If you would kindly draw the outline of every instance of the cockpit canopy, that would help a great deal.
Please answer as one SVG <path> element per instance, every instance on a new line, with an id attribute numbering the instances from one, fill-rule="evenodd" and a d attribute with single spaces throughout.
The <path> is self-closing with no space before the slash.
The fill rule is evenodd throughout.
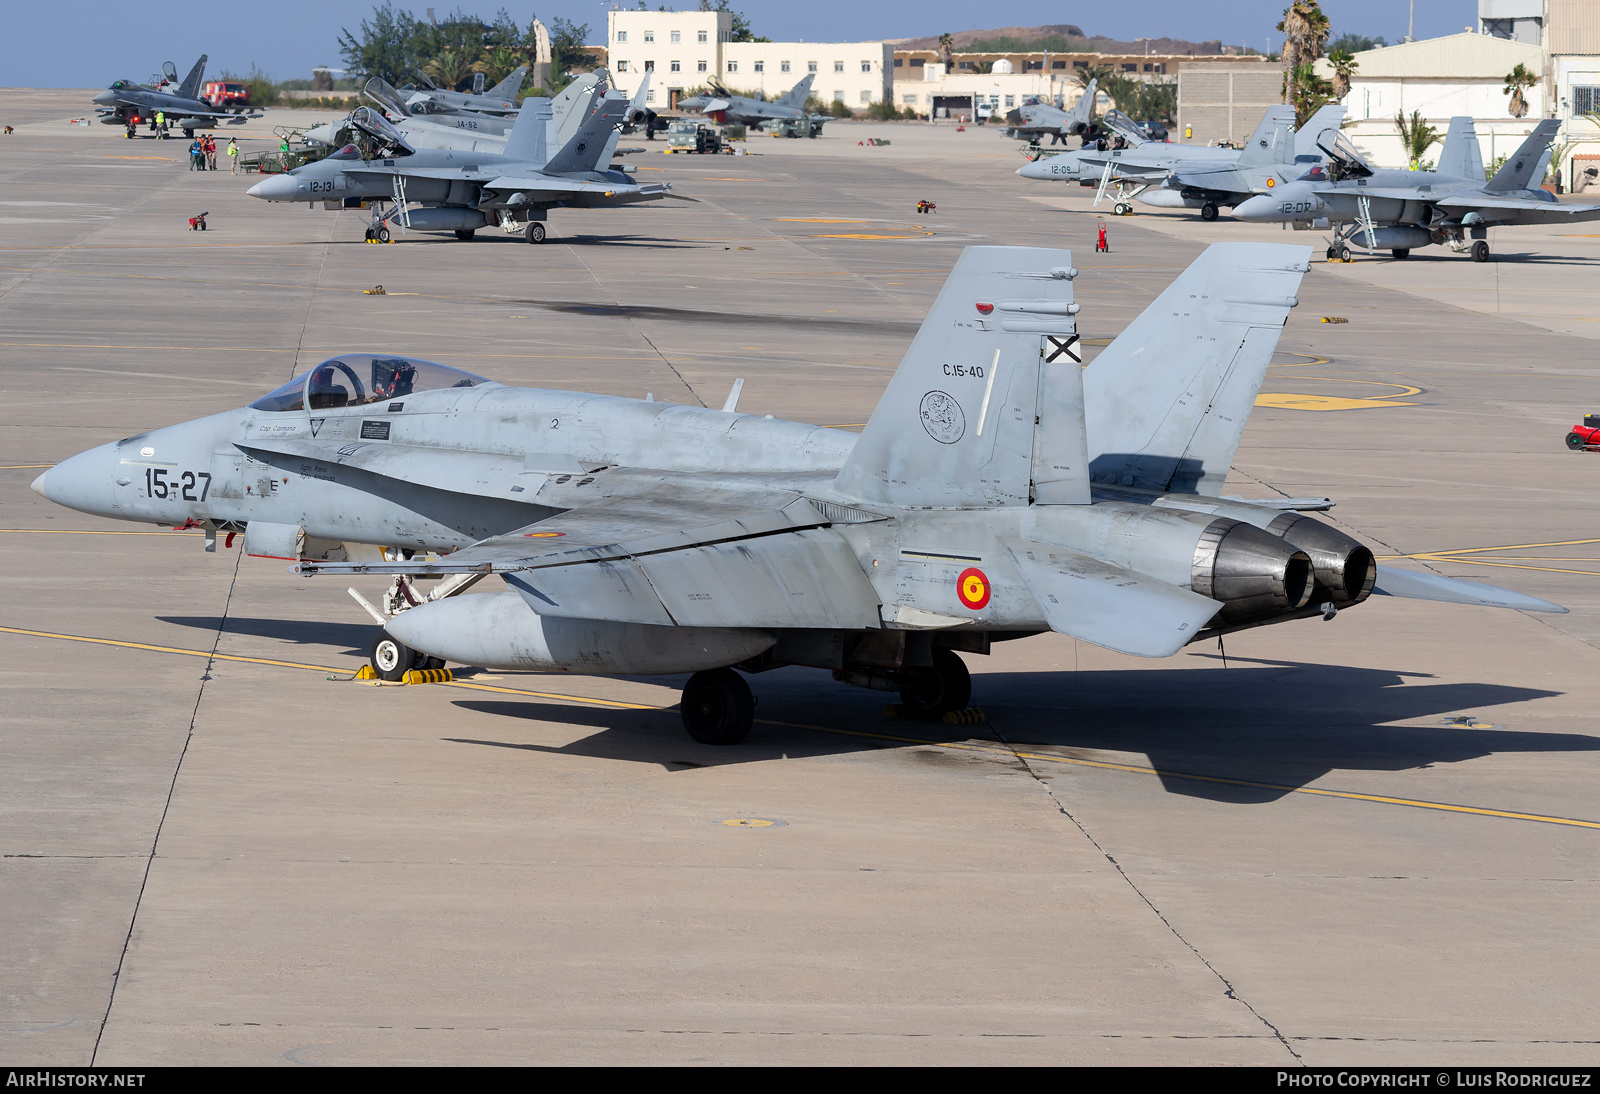
<path id="1" fill-rule="evenodd" d="M 354 353 L 331 358 L 251 404 L 252 409 L 271 412 L 333 409 L 393 400 L 425 391 L 453 388 L 467 388 L 490 382 L 484 378 L 436 363 L 404 357 Z"/>
<path id="2" fill-rule="evenodd" d="M 1338 129 L 1330 128 L 1319 133 L 1316 142 L 1317 146 L 1327 157 L 1326 171 L 1319 174 L 1316 167 L 1303 178 L 1319 181 L 1325 178 L 1333 180 L 1366 177 L 1373 175 L 1372 168 L 1364 159 L 1347 136 Z"/>

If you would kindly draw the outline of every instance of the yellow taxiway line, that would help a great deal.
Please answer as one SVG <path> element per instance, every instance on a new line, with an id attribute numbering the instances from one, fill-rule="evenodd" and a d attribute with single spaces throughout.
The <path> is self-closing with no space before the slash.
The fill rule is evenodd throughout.
<path id="1" fill-rule="evenodd" d="M 1452 563 L 1595 576 L 1600 576 L 1600 571 L 1524 564 L 1528 562 L 1543 561 L 1590 562 L 1600 564 L 1600 558 L 1557 558 L 1541 559 L 1536 556 L 1524 559 L 1514 556 L 1501 556 L 1501 558 L 1519 558 L 1514 562 L 1468 556 L 1508 551 L 1597 544 L 1600 539 L 1578 539 L 1574 540 L 1461 549 L 1398 555 L 1379 556 L 1381 561 L 1407 559 L 1427 562 Z"/>
<path id="2" fill-rule="evenodd" d="M 1164 770 L 1139 765 L 1083 759 L 1016 750 L 1001 746 L 937 740 L 756 718 L 757 724 L 821 732 L 829 734 L 982 753 L 1024 760 L 1209 783 L 1462 814 L 1599 830 L 1600 821 L 1536 814 L 1406 798 Z M 209 651 L 0 626 L 0 633 L 140 650 L 150 652 L 297 669 L 344 676 L 349 669 L 283 660 L 216 653 Z M 673 707 L 522 689 L 458 680 L 437 686 L 546 699 L 586 706 L 630 710 L 667 711 Z"/>

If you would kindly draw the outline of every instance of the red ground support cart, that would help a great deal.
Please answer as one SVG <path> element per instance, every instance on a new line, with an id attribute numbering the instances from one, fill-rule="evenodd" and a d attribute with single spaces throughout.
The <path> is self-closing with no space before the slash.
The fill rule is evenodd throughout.
<path id="1" fill-rule="evenodd" d="M 1585 415 L 1583 424 L 1573 426 L 1566 437 L 1566 446 L 1575 451 L 1600 452 L 1600 414 Z"/>

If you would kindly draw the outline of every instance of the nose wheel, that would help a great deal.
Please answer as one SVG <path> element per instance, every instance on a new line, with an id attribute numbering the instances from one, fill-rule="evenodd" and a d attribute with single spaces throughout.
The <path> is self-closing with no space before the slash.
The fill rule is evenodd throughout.
<path id="1" fill-rule="evenodd" d="M 391 636 L 386 630 L 380 629 L 374 637 L 369 649 L 369 663 L 380 680 L 395 682 L 402 680 L 406 672 L 412 669 L 439 669 L 444 667 L 444 661 L 412 649 Z"/>
<path id="2" fill-rule="evenodd" d="M 755 702 L 747 683 L 730 667 L 694 673 L 684 687 L 680 705 L 680 714 L 686 731 L 697 742 L 713 745 L 733 745 L 743 740 L 752 726 Z"/>
<path id="3" fill-rule="evenodd" d="M 960 657 L 952 651 L 940 648 L 932 652 L 933 667 L 905 670 L 905 682 L 900 691 L 903 714 L 936 721 L 946 713 L 967 709 L 971 700 L 971 680 L 969 671 Z"/>

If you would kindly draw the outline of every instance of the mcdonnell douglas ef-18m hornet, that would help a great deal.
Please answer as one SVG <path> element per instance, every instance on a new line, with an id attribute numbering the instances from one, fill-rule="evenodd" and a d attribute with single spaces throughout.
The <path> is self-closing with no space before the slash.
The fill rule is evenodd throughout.
<path id="1" fill-rule="evenodd" d="M 97 112 L 104 124 L 125 126 L 129 137 L 135 136 L 137 125 L 147 124 L 153 132 L 157 130 L 156 118 L 158 113 L 163 115 L 167 125 L 182 129 L 186 137 L 192 137 L 194 129 L 213 128 L 220 122 L 232 125 L 242 125 L 248 120 L 261 118 L 264 113 L 243 107 L 231 111 L 219 109 L 211 103 L 198 97 L 208 57 L 202 54 L 182 83 L 178 84 L 175 66 L 169 61 L 163 65 L 163 81 L 156 87 L 149 87 L 130 80 L 117 80 L 106 90 L 94 96 Z M 177 85 L 175 91 L 164 90 L 171 85 Z"/>
<path id="2" fill-rule="evenodd" d="M 1336 235 L 1327 248 L 1327 258 L 1350 261 L 1352 244 L 1370 251 L 1387 248 L 1396 259 L 1405 259 L 1413 248 L 1445 243 L 1457 252 L 1469 250 L 1474 261 L 1487 262 L 1491 254 L 1486 229 L 1499 225 L 1567 223 L 1600 219 L 1600 206 L 1559 203 L 1554 195 L 1539 188 L 1551 158 L 1551 145 L 1561 125 L 1560 119 L 1544 119 L 1487 183 L 1471 117 L 1453 117 L 1435 172 L 1372 168 L 1345 135 L 1332 128 L 1320 134 L 1317 142 L 1328 157 L 1325 166 L 1313 167 L 1297 180 L 1238 204 L 1233 215 L 1242 221 L 1291 222 L 1301 229 L 1335 227 Z"/>
<path id="3" fill-rule="evenodd" d="M 1208 221 L 1217 219 L 1220 209 L 1240 203 L 1297 177 L 1323 157 L 1314 138 L 1328 127 L 1337 128 L 1345 115 L 1343 106 L 1331 105 L 1321 108 L 1297 134 L 1294 129 L 1294 110 L 1288 106 L 1270 107 L 1242 149 L 1141 141 L 1125 147 L 1102 149 L 1090 147 L 1035 161 L 1016 171 L 1025 178 L 1086 182 L 1099 179 L 1096 205 L 1113 184 L 1120 190 L 1114 211 L 1120 216 L 1132 212 L 1131 198 L 1158 208 L 1195 208 Z M 1107 123 L 1118 112 L 1107 114 Z"/>
<path id="4" fill-rule="evenodd" d="M 563 207 L 613 207 L 670 197 L 670 184 L 637 184 L 626 172 L 598 169 L 614 148 L 616 129 L 633 108 L 628 99 L 605 97 L 582 121 L 571 140 L 552 156 L 546 152 L 551 100 L 528 98 L 500 153 L 413 148 L 378 112 L 362 107 L 360 128 L 382 136 L 380 152 L 369 158 L 353 143 L 327 157 L 261 181 L 246 191 L 251 196 L 274 202 L 321 202 L 328 208 L 374 206 L 366 238 L 388 242 L 392 225 L 421 232 L 454 232 L 459 239 L 471 240 L 478 229 L 495 225 L 509 233 L 523 233 L 530 244 L 545 241 L 548 210 Z"/>
<path id="5" fill-rule="evenodd" d="M 1328 499 L 1241 500 L 1219 494 L 1309 258 L 1309 247 L 1223 242 L 1207 250 L 1085 369 L 1080 366 L 1070 251 L 978 246 L 964 251 L 861 434 L 740 413 L 627 398 L 505 386 L 440 365 L 382 353 L 338 355 L 245 408 L 138 435 L 79 454 L 42 474 L 33 489 L 66 507 L 120 519 L 207 528 L 208 535 L 243 528 L 248 554 L 294 560 L 301 574 L 396 574 L 384 611 L 362 601 L 381 626 L 372 647 L 373 666 L 390 679 L 429 658 L 507 669 L 590 674 L 689 674 L 681 719 L 696 741 L 732 745 L 752 727 L 753 697 L 743 676 L 786 665 L 819 667 L 846 684 L 899 692 L 907 714 L 936 718 L 969 705 L 972 684 L 961 654 L 988 655 L 1000 642 L 1052 630 L 1126 654 L 1166 658 L 1193 642 L 1247 628 L 1342 612 L 1376 593 L 1559 613 L 1562 607 L 1511 591 L 1378 565 L 1367 546 L 1298 510 L 1328 507 Z M 453 595 L 493 574 L 506 587 L 479 595 Z M 414 578 L 444 578 L 425 598 L 412 594 Z"/>

